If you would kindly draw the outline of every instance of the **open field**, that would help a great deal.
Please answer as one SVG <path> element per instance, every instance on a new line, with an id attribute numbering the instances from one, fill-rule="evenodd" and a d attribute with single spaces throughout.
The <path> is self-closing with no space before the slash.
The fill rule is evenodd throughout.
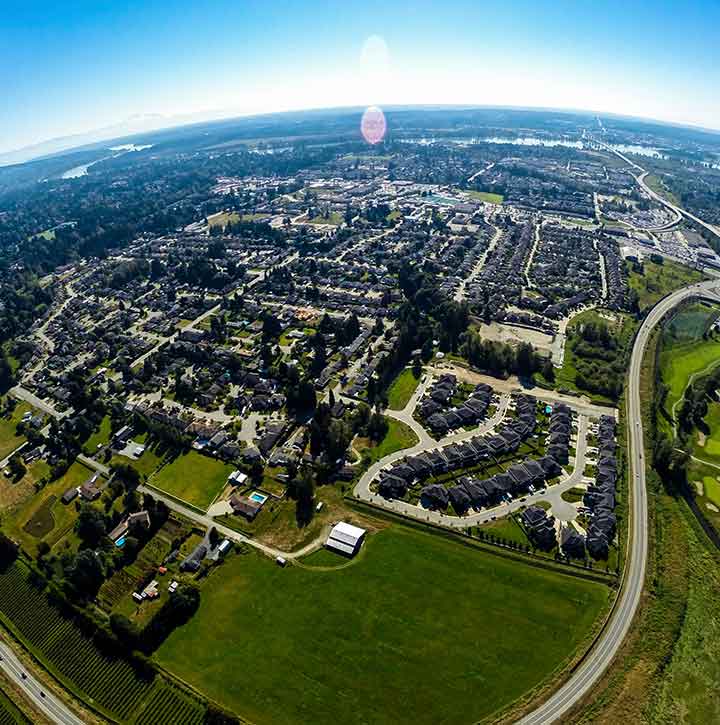
<path id="1" fill-rule="evenodd" d="M 601 585 L 504 560 L 426 533 L 402 528 L 390 528 L 372 537 L 354 563 L 337 571 L 314 571 L 292 566 L 284 570 L 257 554 L 232 558 L 204 584 L 200 610 L 185 627 L 171 634 L 156 655 L 165 668 L 251 720 L 284 723 L 389 722 L 464 722 L 483 718 L 516 699 L 563 663 L 587 635 L 607 601 L 608 590 Z M 206 646 L 223 631 L 223 648 Z"/>
<path id="2" fill-rule="evenodd" d="M 70 488 L 82 485 L 94 472 L 81 463 L 75 461 L 62 477 L 48 484 L 37 493 L 26 500 L 15 509 L 3 516 L 3 526 L 5 533 L 20 543 L 24 550 L 34 556 L 37 551 L 37 546 L 42 540 L 52 547 L 73 528 L 77 513 L 74 503 L 67 505 L 63 504 L 60 499 L 63 493 Z M 48 470 L 39 468 L 38 473 Z"/>
<path id="3" fill-rule="evenodd" d="M 636 291 L 638 296 L 638 304 L 641 311 L 652 306 L 664 296 L 677 289 L 702 280 L 704 276 L 699 272 L 677 263 L 665 260 L 663 264 L 658 264 L 646 258 L 643 262 L 643 275 L 634 270 L 631 262 L 626 262 L 628 273 L 628 284 L 631 289 Z"/>
<path id="4" fill-rule="evenodd" d="M 470 190 L 466 192 L 472 197 L 481 201 L 494 204 L 502 204 L 504 199 L 503 195 L 489 192 L 484 192 L 478 191 Z"/>
<path id="5" fill-rule="evenodd" d="M 228 477 L 233 471 L 234 467 L 194 451 L 179 456 L 159 470 L 149 481 L 151 485 L 175 497 L 204 510 L 210 505 L 226 484 Z"/>
<path id="6" fill-rule="evenodd" d="M 25 412 L 32 410 L 31 406 L 26 403 L 18 403 L 10 416 L 0 418 L 0 459 L 4 458 L 16 448 L 25 441 L 25 437 L 16 435 L 16 429 L 17 425 L 21 420 Z"/>
<path id="7" fill-rule="evenodd" d="M 392 383 L 388 389 L 388 407 L 393 410 L 402 410 L 409 401 L 418 385 L 419 381 L 414 375 L 410 368 L 405 368 L 399 374 Z"/>
<path id="8" fill-rule="evenodd" d="M 320 214 L 310 219 L 308 219 L 308 223 L 313 224 L 327 224 L 338 225 L 342 223 L 343 219 L 342 215 L 337 212 L 332 211 L 326 217 Z"/>

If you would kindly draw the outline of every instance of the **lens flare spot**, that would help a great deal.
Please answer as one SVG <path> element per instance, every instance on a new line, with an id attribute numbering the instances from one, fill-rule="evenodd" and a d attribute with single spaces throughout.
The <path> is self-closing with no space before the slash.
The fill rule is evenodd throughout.
<path id="1" fill-rule="evenodd" d="M 386 133 L 387 128 L 386 121 L 383 111 L 378 106 L 371 106 L 365 110 L 362 117 L 361 124 L 361 132 L 364 138 L 369 144 L 374 145 L 382 141 Z"/>

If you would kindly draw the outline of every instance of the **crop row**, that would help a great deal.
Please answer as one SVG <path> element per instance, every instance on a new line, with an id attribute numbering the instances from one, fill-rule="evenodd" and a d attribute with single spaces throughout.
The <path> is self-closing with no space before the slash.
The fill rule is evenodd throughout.
<path id="1" fill-rule="evenodd" d="M 136 725 L 201 725 L 204 719 L 205 709 L 199 702 L 187 696 L 176 688 L 164 681 L 158 681 L 141 714 L 136 721 Z"/>
<path id="2" fill-rule="evenodd" d="M 47 659 L 61 675 L 95 702 L 123 719 L 127 717 L 151 686 L 150 682 L 141 679 L 130 664 L 122 658 L 106 656 L 71 620 L 64 618 L 45 596 L 28 582 L 26 570 L 16 563 L 4 573 L 0 574 L 0 611 L 32 645 L 45 655 Z"/>

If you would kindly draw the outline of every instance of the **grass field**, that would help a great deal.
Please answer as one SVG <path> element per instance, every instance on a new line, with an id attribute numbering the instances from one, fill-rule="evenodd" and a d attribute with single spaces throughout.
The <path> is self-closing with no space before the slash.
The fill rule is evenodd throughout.
<path id="1" fill-rule="evenodd" d="M 85 450 L 91 455 L 96 451 L 98 445 L 107 445 L 110 438 L 111 428 L 111 424 L 109 415 L 105 415 L 98 428 L 88 439 L 84 445 Z"/>
<path id="2" fill-rule="evenodd" d="M 157 660 L 171 672 L 250 720 L 268 723 L 406 722 L 429 723 L 473 722 L 514 701 L 560 666 L 586 637 L 609 598 L 604 586 L 512 562 L 427 533 L 394 527 L 372 536 L 355 562 L 337 571 L 314 571 L 292 566 L 283 570 L 256 553 L 230 559 L 204 583 L 200 610 L 186 626 L 174 632 L 157 652 Z M 210 646 L 221 631 L 223 644 Z"/>
<path id="3" fill-rule="evenodd" d="M 308 220 L 308 223 L 313 224 L 329 224 L 338 225 L 342 223 L 343 219 L 342 215 L 337 212 L 332 211 L 328 216 L 324 216 L 320 214 Z"/>
<path id="4" fill-rule="evenodd" d="M 209 506 L 227 482 L 228 476 L 233 472 L 234 467 L 212 458 L 203 455 L 195 451 L 191 451 L 178 457 L 170 463 L 166 465 L 150 478 L 149 483 L 155 487 L 173 496 L 204 510 Z"/>
<path id="5" fill-rule="evenodd" d="M 356 449 L 360 452 L 364 460 L 370 464 L 396 451 L 411 447 L 418 443 L 418 438 L 412 429 L 407 425 L 388 416 L 385 417 L 388 423 L 388 431 L 385 437 L 376 445 L 371 445 L 368 439 L 356 439 L 355 444 Z"/>
<path id="6" fill-rule="evenodd" d="M 472 197 L 481 201 L 494 204 L 502 204 L 504 199 L 503 195 L 494 193 L 469 190 L 467 193 Z"/>
<path id="7" fill-rule="evenodd" d="M 74 504 L 65 505 L 59 499 L 68 488 L 81 486 L 94 472 L 79 462 L 74 462 L 62 477 L 50 483 L 11 512 L 3 517 L 3 527 L 6 533 L 21 544 L 24 550 L 34 556 L 37 551 L 37 546 L 42 539 L 52 547 L 56 544 L 73 528 L 77 513 Z"/>
<path id="8" fill-rule="evenodd" d="M 703 275 L 699 272 L 666 259 L 663 264 L 658 264 L 647 259 L 643 261 L 644 274 L 633 271 L 633 265 L 628 261 L 626 265 L 628 272 L 628 281 L 629 287 L 637 292 L 640 311 L 652 306 L 664 296 L 679 288 L 703 280 Z"/>
<path id="9" fill-rule="evenodd" d="M 0 418 L 0 459 L 4 458 L 22 443 L 25 441 L 25 437 L 16 435 L 16 428 L 25 412 L 32 410 L 31 406 L 26 403 L 18 403 L 10 416 Z"/>
<path id="10" fill-rule="evenodd" d="M 405 368 L 399 374 L 392 383 L 388 390 L 388 407 L 393 410 L 402 410 L 408 402 L 418 385 L 419 381 L 414 375 L 410 368 Z"/>

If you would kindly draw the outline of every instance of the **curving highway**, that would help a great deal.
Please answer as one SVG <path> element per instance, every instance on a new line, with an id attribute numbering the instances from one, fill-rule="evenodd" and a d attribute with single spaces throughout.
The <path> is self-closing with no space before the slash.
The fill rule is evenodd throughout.
<path id="1" fill-rule="evenodd" d="M 604 631 L 594 647 L 566 683 L 542 705 L 519 722 L 523 725 L 537 725 L 555 722 L 583 699 L 613 661 L 631 625 L 641 599 L 648 555 L 648 518 L 640 392 L 640 377 L 642 361 L 649 337 L 653 329 L 667 313 L 686 299 L 700 296 L 720 302 L 720 281 L 712 280 L 681 289 L 661 300 L 649 313 L 638 332 L 632 353 L 628 382 L 628 404 L 627 415 L 630 469 L 629 489 L 631 493 L 632 514 L 629 520 L 629 543 L 622 587 L 614 609 Z"/>

